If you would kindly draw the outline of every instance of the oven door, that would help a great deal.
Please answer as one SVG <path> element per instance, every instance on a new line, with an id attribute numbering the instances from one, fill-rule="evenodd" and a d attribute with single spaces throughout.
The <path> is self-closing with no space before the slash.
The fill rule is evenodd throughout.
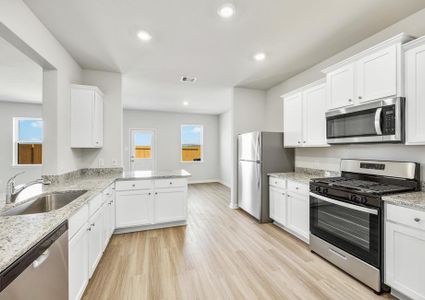
<path id="1" fill-rule="evenodd" d="M 404 138 L 402 127 L 403 119 L 403 109 L 404 99 L 400 98 L 394 98 L 351 107 L 329 112 L 326 114 L 327 132 L 327 143 L 332 144 L 357 143 L 401 142 Z"/>
<path id="2" fill-rule="evenodd" d="M 380 264 L 380 209 L 364 207 L 333 199 L 312 193 L 310 193 L 310 233 L 343 250 L 375 267 L 379 268 Z"/>

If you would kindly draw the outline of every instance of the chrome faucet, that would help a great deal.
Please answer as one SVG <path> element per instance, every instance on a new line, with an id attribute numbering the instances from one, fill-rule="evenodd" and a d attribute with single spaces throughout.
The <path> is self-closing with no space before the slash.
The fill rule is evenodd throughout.
<path id="1" fill-rule="evenodd" d="M 43 179 L 38 179 L 24 184 L 20 186 L 16 187 L 15 182 L 15 178 L 20 175 L 26 173 L 24 172 L 19 172 L 13 176 L 7 181 L 6 190 L 6 202 L 7 204 L 14 203 L 19 194 L 20 193 L 25 189 L 30 186 L 37 184 L 42 184 L 47 185 L 51 184 L 51 182 L 47 180 Z"/>

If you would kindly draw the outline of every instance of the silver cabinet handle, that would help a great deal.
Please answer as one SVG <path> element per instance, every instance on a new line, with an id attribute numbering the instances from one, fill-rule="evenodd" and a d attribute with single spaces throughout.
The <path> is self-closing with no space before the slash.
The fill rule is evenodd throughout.
<path id="1" fill-rule="evenodd" d="M 95 225 L 95 223 L 90 224 L 91 227 L 94 227 Z"/>
<path id="2" fill-rule="evenodd" d="M 414 221 L 418 223 L 419 222 L 422 220 L 419 218 L 414 218 Z"/>
<path id="3" fill-rule="evenodd" d="M 132 187 L 135 187 L 137 185 L 133 184 L 132 183 Z"/>
<path id="4" fill-rule="evenodd" d="M 87 227 L 87 231 L 91 231 L 91 230 L 90 226 L 88 229 Z"/>
<path id="5" fill-rule="evenodd" d="M 348 99 L 349 102 L 352 102 L 352 99 Z"/>
<path id="6" fill-rule="evenodd" d="M 168 183 L 171 185 L 174 183 L 170 182 Z"/>
<path id="7" fill-rule="evenodd" d="M 361 101 L 362 97 L 363 96 L 358 96 L 358 100 L 359 98 Z"/>
<path id="8" fill-rule="evenodd" d="M 148 194 L 149 195 L 151 195 L 150 191 Z"/>

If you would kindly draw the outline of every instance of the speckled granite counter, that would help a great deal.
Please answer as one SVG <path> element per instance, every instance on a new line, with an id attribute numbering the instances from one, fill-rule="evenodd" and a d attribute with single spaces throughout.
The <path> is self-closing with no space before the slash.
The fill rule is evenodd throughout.
<path id="1" fill-rule="evenodd" d="M 425 192 L 411 192 L 413 193 L 408 193 L 393 195 L 386 196 L 382 197 L 383 200 L 388 203 L 392 204 L 409 208 L 421 210 L 425 211 Z"/>
<path id="2" fill-rule="evenodd" d="M 287 179 L 295 181 L 308 185 L 310 180 L 314 178 L 327 177 L 326 174 L 315 174 L 300 172 L 290 172 L 286 173 L 271 173 L 267 174 L 271 177 L 274 177 Z"/>
<path id="3" fill-rule="evenodd" d="M 0 212 L 6 210 L 23 203 L 32 197 L 45 192 L 52 192 L 70 190 L 87 190 L 89 191 L 62 208 L 46 213 L 15 216 L 0 216 L 0 272 L 1 272 L 49 233 L 75 213 L 81 207 L 94 197 L 100 193 L 111 184 L 117 180 L 155 179 L 162 178 L 186 178 L 191 176 L 189 172 L 182 170 L 167 172 L 123 172 L 117 173 L 85 176 L 67 181 L 46 186 L 37 185 L 29 188 L 19 196 L 16 203 L 6 205 L 4 202 L 4 195 L 0 194 L 1 198 L 0 205 Z"/>

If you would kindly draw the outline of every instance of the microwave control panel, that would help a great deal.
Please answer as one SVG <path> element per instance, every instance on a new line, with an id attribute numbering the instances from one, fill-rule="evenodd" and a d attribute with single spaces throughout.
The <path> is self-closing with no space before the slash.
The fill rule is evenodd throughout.
<path id="1" fill-rule="evenodd" d="M 382 127 L 382 131 L 383 135 L 394 135 L 395 133 L 395 125 L 396 121 L 395 110 L 395 105 L 390 105 L 392 106 L 384 106 L 382 110 L 382 118 L 383 122 Z"/>

